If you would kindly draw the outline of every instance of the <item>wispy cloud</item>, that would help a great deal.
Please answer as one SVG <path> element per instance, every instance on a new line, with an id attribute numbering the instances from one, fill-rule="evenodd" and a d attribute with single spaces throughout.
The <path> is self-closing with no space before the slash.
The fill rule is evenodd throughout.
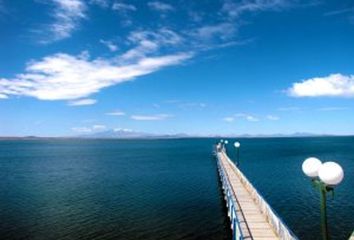
<path id="1" fill-rule="evenodd" d="M 174 7 L 166 3 L 159 1 L 151 1 L 146 4 L 152 9 L 158 11 L 166 12 L 167 11 L 173 11 L 174 9 Z"/>
<path id="2" fill-rule="evenodd" d="M 247 0 L 236 2 L 230 0 L 226 0 L 223 5 L 222 10 L 224 12 L 230 17 L 232 18 L 236 18 L 240 17 L 241 14 L 249 12 L 270 11 L 268 10 L 278 11 L 289 7 L 292 6 L 292 5 L 294 1 L 288 0 Z"/>
<path id="3" fill-rule="evenodd" d="M 234 39 L 237 33 L 238 29 L 238 25 L 228 22 L 223 22 L 218 24 L 210 25 L 206 25 L 192 29 L 186 32 L 193 44 L 197 47 L 205 49 L 212 48 L 222 45 L 227 44 L 231 44 L 229 43 L 235 44 Z"/>
<path id="4" fill-rule="evenodd" d="M 354 97 L 354 75 L 331 74 L 331 75 L 324 77 L 317 77 L 303 80 L 299 82 L 295 82 L 287 91 L 288 95 L 292 97 Z"/>
<path id="5" fill-rule="evenodd" d="M 86 11 L 87 7 L 84 1 L 80 0 L 51 0 L 54 5 L 53 8 L 52 17 L 54 18 L 54 22 L 48 26 L 43 26 L 41 30 L 38 31 L 42 36 L 39 42 L 45 44 L 64 39 L 70 37 L 73 32 L 79 27 L 80 20 L 86 18 Z M 49 33 L 48 34 L 47 29 L 49 29 Z"/>
<path id="6" fill-rule="evenodd" d="M 127 114 L 125 112 L 121 111 L 112 111 L 114 112 L 110 112 L 106 113 L 106 115 L 115 116 L 124 116 Z"/>
<path id="7" fill-rule="evenodd" d="M 70 106 L 79 106 L 92 105 L 96 103 L 98 101 L 94 99 L 78 99 L 80 100 L 71 101 L 67 104 Z"/>
<path id="8" fill-rule="evenodd" d="M 86 133 L 101 132 L 107 130 L 107 126 L 106 125 L 96 124 L 97 125 L 93 125 L 88 127 L 87 126 L 81 127 L 72 127 L 71 130 L 77 133 Z"/>
<path id="9" fill-rule="evenodd" d="M 354 7 L 349 7 L 351 8 L 346 8 L 332 11 L 324 13 L 324 16 L 329 16 L 340 15 L 349 13 L 349 14 L 353 13 L 354 15 Z"/>
<path id="10" fill-rule="evenodd" d="M 251 122 L 257 122 L 261 120 L 257 117 L 250 114 L 242 113 L 236 113 L 238 114 L 234 114 L 231 116 L 224 117 L 222 120 L 226 122 L 230 122 L 229 123 L 236 121 L 237 118 L 245 120 Z"/>
<path id="11" fill-rule="evenodd" d="M 137 58 L 140 58 L 152 53 L 159 51 L 160 48 L 169 46 L 172 51 L 175 50 L 178 45 L 182 43 L 183 39 L 180 35 L 173 31 L 167 28 L 162 28 L 155 31 L 145 30 L 137 30 L 130 33 L 127 40 L 132 44 L 136 46 L 127 51 L 122 55 L 121 59 L 127 61 L 133 60 Z"/>
<path id="12" fill-rule="evenodd" d="M 130 4 L 127 4 L 119 2 L 116 2 L 112 5 L 112 9 L 118 11 L 124 12 L 131 11 L 136 11 L 137 9 L 134 5 Z"/>
<path id="13" fill-rule="evenodd" d="M 168 55 L 157 57 L 143 57 L 138 59 L 132 63 L 120 65 L 116 63 L 117 59 L 104 59 L 102 58 L 90 60 L 86 53 L 76 56 L 61 53 L 46 57 L 38 61 L 32 61 L 28 64 L 24 73 L 18 74 L 12 79 L 0 78 L 0 93 L 3 97 L 11 95 L 24 96 L 30 96 L 42 100 L 74 100 L 84 98 L 103 89 L 123 82 L 132 80 L 137 77 L 149 74 L 165 67 L 179 64 L 193 56 L 189 53 L 179 53 L 172 55 Z"/>
<path id="14" fill-rule="evenodd" d="M 93 125 L 92 128 L 93 131 L 103 131 L 107 129 L 108 128 L 104 125 Z"/>
<path id="15" fill-rule="evenodd" d="M 101 43 L 107 47 L 110 51 L 114 52 L 118 50 L 118 46 L 112 41 L 106 40 L 101 39 L 100 42 Z"/>
<path id="16" fill-rule="evenodd" d="M 251 122 L 258 122 L 259 120 L 259 118 L 249 114 L 241 113 L 237 113 L 239 114 L 235 114 L 235 117 L 244 119 Z"/>
<path id="17" fill-rule="evenodd" d="M 229 122 L 230 123 L 235 121 L 235 117 L 224 117 L 222 120 L 226 122 Z"/>
<path id="18" fill-rule="evenodd" d="M 207 104 L 203 103 L 195 102 L 184 102 L 186 103 L 182 103 L 178 104 L 178 107 L 182 109 L 202 109 L 207 107 Z"/>
<path id="19" fill-rule="evenodd" d="M 131 119 L 139 121 L 157 121 L 166 120 L 167 118 L 171 118 L 172 116 L 173 115 L 165 114 L 157 114 L 153 115 L 133 115 L 132 114 Z"/>
<path id="20" fill-rule="evenodd" d="M 268 115 L 267 114 L 266 119 L 273 121 L 276 121 L 280 119 L 278 116 L 272 115 Z"/>
<path id="21" fill-rule="evenodd" d="M 319 111 L 340 111 L 347 110 L 350 108 L 346 107 L 323 107 L 321 108 L 316 109 Z"/>

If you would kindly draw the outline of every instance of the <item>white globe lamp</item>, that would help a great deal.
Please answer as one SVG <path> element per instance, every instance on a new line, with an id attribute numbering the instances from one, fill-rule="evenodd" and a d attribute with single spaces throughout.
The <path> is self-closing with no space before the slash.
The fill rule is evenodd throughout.
<path id="1" fill-rule="evenodd" d="M 318 159 L 314 157 L 309 157 L 311 158 L 308 158 L 303 162 L 302 167 L 303 172 L 309 177 L 314 178 L 318 176 L 318 172 L 322 164 L 322 162 Z"/>
<path id="2" fill-rule="evenodd" d="M 326 185 L 330 186 L 334 186 L 340 184 L 344 177 L 344 172 L 341 166 L 338 164 L 334 162 L 327 162 L 323 164 L 322 164 L 319 169 L 318 171 L 318 175 L 321 181 L 325 183 Z"/>
<path id="3" fill-rule="evenodd" d="M 234 145 L 237 149 L 238 148 L 240 147 L 240 143 L 239 142 L 235 142 Z"/>

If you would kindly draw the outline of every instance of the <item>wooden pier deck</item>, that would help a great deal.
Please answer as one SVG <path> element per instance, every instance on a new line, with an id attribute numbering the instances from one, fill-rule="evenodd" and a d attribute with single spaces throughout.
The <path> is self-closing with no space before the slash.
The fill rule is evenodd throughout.
<path id="1" fill-rule="evenodd" d="M 350 240 L 354 240 L 354 230 L 350 238 L 348 239 Z"/>
<path id="2" fill-rule="evenodd" d="M 265 201 L 253 187 L 242 173 L 228 157 L 224 149 L 219 147 L 216 153 L 217 157 L 220 174 L 227 183 L 228 191 L 224 199 L 231 198 L 234 203 L 235 214 L 234 218 L 236 218 L 241 233 L 235 237 L 235 231 L 234 234 L 234 239 L 266 240 L 272 240 L 281 239 L 292 240 L 297 239 L 278 217 Z M 232 223 L 232 229 L 235 230 L 235 224 Z M 229 214 L 230 218 L 233 219 L 233 214 Z M 227 205 L 233 204 L 227 200 Z"/>

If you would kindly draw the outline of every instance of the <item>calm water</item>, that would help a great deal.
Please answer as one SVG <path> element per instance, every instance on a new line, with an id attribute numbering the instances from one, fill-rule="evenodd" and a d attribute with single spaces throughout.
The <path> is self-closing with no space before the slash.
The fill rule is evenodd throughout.
<path id="1" fill-rule="evenodd" d="M 9 240 L 14 239 L 109 239 L 135 240 L 142 239 L 152 240 L 165 239 L 173 240 L 182 239 L 227 239 L 231 237 L 216 171 L 216 166 L 211 154 L 214 139 L 182 139 L 178 140 L 44 140 L 22 141 L 0 141 L 0 238 Z M 301 163 L 306 157 L 316 156 L 324 160 L 335 160 L 341 164 L 345 170 L 345 180 L 336 190 L 334 199 L 329 198 L 328 204 L 329 224 L 333 239 L 347 239 L 354 227 L 354 137 L 327 138 L 241 139 L 241 167 L 246 175 L 300 239 L 320 239 L 319 212 L 319 196 L 308 180 L 301 172 Z M 236 154 L 230 146 L 229 153 L 233 159 Z"/>

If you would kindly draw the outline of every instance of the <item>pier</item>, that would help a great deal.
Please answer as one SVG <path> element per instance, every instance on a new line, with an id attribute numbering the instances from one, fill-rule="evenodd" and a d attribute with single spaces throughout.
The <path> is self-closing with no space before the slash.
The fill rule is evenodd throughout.
<path id="1" fill-rule="evenodd" d="M 231 222 L 231 227 L 233 234 L 233 240 L 274 240 L 278 239 L 285 240 L 297 240 L 297 238 L 278 216 L 275 212 L 253 186 L 238 168 L 230 159 L 227 155 L 224 147 L 220 144 L 218 144 L 215 149 L 215 153 L 217 161 L 218 170 L 223 190 L 229 217 Z"/>

